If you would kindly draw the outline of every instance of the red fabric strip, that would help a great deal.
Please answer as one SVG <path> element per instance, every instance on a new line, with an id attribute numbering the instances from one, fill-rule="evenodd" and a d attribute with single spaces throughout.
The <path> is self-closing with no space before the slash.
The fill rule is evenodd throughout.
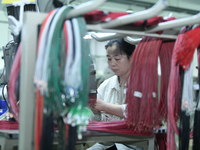
<path id="1" fill-rule="evenodd" d="M 88 23 L 95 22 L 93 23 L 98 22 L 105 22 L 110 21 L 115 19 L 119 19 L 117 18 L 120 17 L 125 16 L 130 14 L 123 12 L 107 12 L 99 10 L 95 10 L 93 11 L 92 11 L 88 13 L 84 14 L 85 21 Z M 157 25 L 158 23 L 167 21 L 168 20 L 164 20 L 162 16 L 157 16 L 150 18 L 146 20 L 137 21 L 137 22 L 131 24 L 134 26 L 148 26 Z"/>
<path id="2" fill-rule="evenodd" d="M 20 68 L 21 60 L 21 43 L 20 43 L 12 66 L 9 79 L 8 88 L 8 100 L 11 107 L 12 112 L 13 110 L 13 115 L 14 115 L 17 121 L 19 121 L 19 106 L 17 104 L 17 100 L 15 92 L 16 83 Z"/>
<path id="3" fill-rule="evenodd" d="M 19 125 L 18 122 L 12 121 L 0 121 L 0 129 L 3 130 L 10 130 L 19 129 Z"/>
<path id="4" fill-rule="evenodd" d="M 40 93 L 39 88 L 37 88 L 36 95 L 36 105 L 35 120 L 35 149 L 38 150 L 40 149 L 40 144 L 42 132 L 43 118 L 43 112 L 44 102 L 44 98 Z"/>
<path id="5" fill-rule="evenodd" d="M 155 137 L 157 145 L 157 149 L 160 150 L 166 150 L 167 148 L 167 138 L 166 133 L 159 133 L 155 134 Z"/>
<path id="6" fill-rule="evenodd" d="M 171 62 L 173 49 L 175 41 L 169 41 L 167 42 L 163 42 L 161 48 L 159 55 L 160 59 L 161 69 L 161 81 L 160 94 L 159 107 L 158 105 L 159 113 L 159 119 L 163 119 L 163 120 L 167 121 L 167 94 L 169 79 L 171 67 Z"/>
<path id="7" fill-rule="evenodd" d="M 126 125 L 124 120 L 120 121 L 89 121 L 89 124 L 87 126 L 87 130 L 90 130 L 101 131 L 113 133 L 126 134 L 130 135 L 145 136 L 152 136 L 153 134 L 153 132 L 151 131 L 141 131 L 139 132 L 135 130 L 131 129 L 129 129 L 127 125 Z"/>
<path id="8" fill-rule="evenodd" d="M 200 26 L 199 26 L 195 28 L 190 30 L 183 34 L 179 34 L 178 39 L 177 37 L 176 44 L 174 50 L 173 58 L 176 64 L 178 64 L 182 66 L 184 70 L 187 70 L 189 67 L 193 57 L 194 51 L 200 44 L 199 36 L 200 34 Z"/>
<path id="9" fill-rule="evenodd" d="M 127 105 L 128 115 L 126 122 L 130 128 L 133 128 L 138 131 L 153 131 L 154 128 L 159 126 L 158 103 L 158 75 L 157 70 L 158 56 L 159 52 L 162 42 L 161 40 L 154 38 L 146 37 L 142 39 L 142 40 L 138 45 L 133 54 L 132 59 L 132 63 L 130 71 L 130 78 L 127 86 L 128 88 L 126 96 L 126 101 Z M 134 96 L 135 92 L 139 92 L 143 94 L 141 98 Z"/>

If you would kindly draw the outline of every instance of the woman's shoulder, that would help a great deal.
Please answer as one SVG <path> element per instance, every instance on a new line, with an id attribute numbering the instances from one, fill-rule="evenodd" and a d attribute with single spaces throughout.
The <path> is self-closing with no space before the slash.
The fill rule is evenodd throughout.
<path id="1" fill-rule="evenodd" d="M 115 75 L 105 80 L 104 81 L 103 83 L 106 84 L 116 82 L 118 81 L 118 77 Z"/>
<path id="2" fill-rule="evenodd" d="M 103 81 L 103 83 L 99 86 L 101 87 L 105 87 L 103 88 L 107 87 L 111 87 L 116 85 L 116 82 L 118 82 L 118 77 L 115 75 L 111 77 Z"/>
<path id="3" fill-rule="evenodd" d="M 105 97 L 103 96 L 108 95 L 105 93 L 110 93 L 110 92 L 114 87 L 115 89 L 115 83 L 116 85 L 115 80 L 117 80 L 117 76 L 113 76 L 105 80 L 103 81 L 105 82 L 101 83 L 102 84 L 98 87 L 97 91 L 98 95 L 98 98 L 100 98 L 104 100 L 105 100 Z"/>

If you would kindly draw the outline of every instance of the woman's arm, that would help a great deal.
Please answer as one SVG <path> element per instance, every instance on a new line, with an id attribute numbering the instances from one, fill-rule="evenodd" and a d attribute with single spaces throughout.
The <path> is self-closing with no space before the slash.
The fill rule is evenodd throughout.
<path id="1" fill-rule="evenodd" d="M 106 102 L 98 98 L 97 98 L 96 102 L 93 108 L 94 109 L 98 111 L 105 111 L 107 113 L 118 116 L 118 117 L 122 117 L 122 118 L 124 117 L 122 109 L 122 105 L 119 105 Z"/>

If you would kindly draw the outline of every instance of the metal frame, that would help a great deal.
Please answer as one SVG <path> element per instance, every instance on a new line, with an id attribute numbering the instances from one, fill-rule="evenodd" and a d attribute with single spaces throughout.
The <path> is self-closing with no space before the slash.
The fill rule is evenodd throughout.
<path id="1" fill-rule="evenodd" d="M 145 31 L 137 31 L 133 30 L 117 29 L 103 29 L 100 24 L 94 25 L 88 24 L 87 27 L 88 30 L 97 31 L 112 33 L 117 33 L 117 35 L 118 37 L 121 33 L 123 38 L 123 35 L 130 36 L 138 36 L 142 37 L 145 36 L 154 37 L 166 39 L 176 39 L 177 37 L 177 35 L 171 34 L 162 34 L 152 33 L 148 33 Z M 105 37 L 101 37 L 102 39 Z M 112 37 L 113 39 L 113 36 Z M 108 41 L 108 38 L 107 39 Z"/>
<path id="2" fill-rule="evenodd" d="M 76 143 L 78 145 L 87 143 L 88 145 L 93 144 L 97 142 L 110 142 L 121 143 L 126 145 L 130 144 L 134 144 L 136 146 L 143 148 L 143 150 L 154 150 L 154 135 L 152 136 L 147 137 L 143 136 L 138 136 L 121 134 L 111 133 L 96 131 L 91 131 L 87 130 L 89 131 L 83 132 L 83 137 L 81 140 L 77 140 Z M 19 130 L 0 130 L 0 149 L 6 150 L 21 149 L 18 147 L 19 137 Z M 55 132 L 53 146 L 54 148 L 52 149 L 58 149 L 55 147 L 58 147 L 58 142 L 57 135 Z"/>
<path id="3" fill-rule="evenodd" d="M 160 0 L 156 3 L 150 8 L 146 10 L 140 11 L 132 14 L 119 17 L 118 18 L 113 20 L 106 23 L 102 23 L 101 26 L 103 28 L 109 28 L 125 25 L 141 20 L 144 20 L 155 16 L 160 12 L 164 10 L 168 5 L 168 4 L 166 0 Z"/>
<path id="4" fill-rule="evenodd" d="M 24 25 L 22 31 L 22 45 L 21 66 L 21 70 L 20 75 L 21 73 L 20 88 L 20 115 L 19 132 L 20 130 L 19 139 L 19 149 L 22 150 L 33 150 L 34 148 L 34 129 L 35 123 L 34 121 L 35 117 L 35 102 L 34 85 L 33 80 L 35 68 L 35 64 L 37 45 L 37 40 L 38 26 L 42 23 L 46 16 L 46 14 L 41 14 L 33 12 L 25 12 L 24 15 Z"/>

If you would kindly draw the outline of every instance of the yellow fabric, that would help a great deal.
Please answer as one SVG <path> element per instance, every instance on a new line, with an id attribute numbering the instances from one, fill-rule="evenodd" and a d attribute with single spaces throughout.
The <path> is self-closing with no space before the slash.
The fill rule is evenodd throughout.
<path id="1" fill-rule="evenodd" d="M 2 3 L 5 4 L 13 4 L 14 2 L 21 1 L 25 1 L 23 0 L 2 0 Z M 26 0 L 29 2 L 35 2 L 35 0 Z"/>

